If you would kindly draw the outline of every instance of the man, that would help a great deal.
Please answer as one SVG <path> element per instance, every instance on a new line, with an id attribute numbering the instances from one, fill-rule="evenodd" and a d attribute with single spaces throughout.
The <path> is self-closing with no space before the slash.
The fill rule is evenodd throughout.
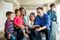
<path id="1" fill-rule="evenodd" d="M 56 7 L 55 4 L 53 3 L 50 5 L 50 10 L 49 9 L 47 13 L 50 16 L 50 20 L 52 21 L 50 22 L 51 24 L 50 24 L 50 33 L 52 33 L 50 34 L 50 40 L 57 40 L 55 39 L 55 34 L 56 32 L 55 31 L 56 30 L 56 26 L 54 27 L 52 25 L 53 25 L 53 22 L 56 22 L 57 23 Z M 55 32 L 55 33 L 54 32 Z M 54 35 L 53 35 L 54 34 Z"/>
<path id="2" fill-rule="evenodd" d="M 48 15 L 43 13 L 43 7 L 39 7 L 35 10 L 37 11 L 37 16 L 36 16 L 34 24 L 36 27 L 35 32 L 36 30 L 36 36 L 37 40 L 42 40 L 40 33 L 43 32 L 44 32 L 46 36 L 46 40 L 49 40 L 49 29 L 50 23 L 50 19 Z M 39 25 L 39 29 L 38 26 L 37 25 Z"/>
<path id="3" fill-rule="evenodd" d="M 47 13 L 50 17 L 51 22 L 50 29 L 51 31 L 52 29 L 52 22 L 56 22 L 57 24 L 57 19 L 56 10 L 55 12 L 56 7 L 54 3 L 53 2 L 50 6 L 50 11 L 49 9 Z"/>

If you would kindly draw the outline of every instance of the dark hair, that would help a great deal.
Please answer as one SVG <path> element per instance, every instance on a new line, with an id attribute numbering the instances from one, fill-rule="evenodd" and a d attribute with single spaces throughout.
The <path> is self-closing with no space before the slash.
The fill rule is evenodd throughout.
<path id="1" fill-rule="evenodd" d="M 43 10 L 43 7 L 38 7 L 36 10 L 40 9 Z"/>
<path id="2" fill-rule="evenodd" d="M 53 2 L 50 6 L 50 7 L 54 7 L 55 4 Z"/>
<path id="3" fill-rule="evenodd" d="M 31 21 L 31 16 L 32 14 L 35 18 L 35 14 L 33 13 L 31 13 L 29 17 Z"/>
<path id="4" fill-rule="evenodd" d="M 24 8 L 25 7 L 20 7 L 19 9 L 22 14 L 22 11 Z M 25 13 L 26 15 L 26 11 L 25 9 Z"/>
<path id="5" fill-rule="evenodd" d="M 6 14 L 6 16 L 10 16 L 13 12 L 9 11 L 7 11 Z"/>
<path id="6" fill-rule="evenodd" d="M 18 14 L 16 13 L 20 10 L 19 9 L 15 9 L 15 14 Z"/>
<path id="7" fill-rule="evenodd" d="M 21 11 L 25 8 L 22 7 L 20 7 L 19 10 Z"/>

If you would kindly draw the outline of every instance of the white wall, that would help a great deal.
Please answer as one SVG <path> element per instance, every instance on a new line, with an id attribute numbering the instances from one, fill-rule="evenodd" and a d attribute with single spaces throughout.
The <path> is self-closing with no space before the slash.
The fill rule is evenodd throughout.
<path id="1" fill-rule="evenodd" d="M 7 10 L 8 11 L 13 11 L 13 4 L 12 3 L 8 3 L 3 1 L 0 1 L 0 31 L 3 31 L 4 29 L 4 25 L 6 18 L 5 14 Z"/>

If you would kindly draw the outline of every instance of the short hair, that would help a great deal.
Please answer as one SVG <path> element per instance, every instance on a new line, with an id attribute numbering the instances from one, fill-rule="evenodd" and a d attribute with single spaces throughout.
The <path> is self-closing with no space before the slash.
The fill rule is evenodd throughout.
<path id="1" fill-rule="evenodd" d="M 7 11 L 6 14 L 6 16 L 9 16 L 14 13 L 10 11 Z"/>
<path id="2" fill-rule="evenodd" d="M 52 3 L 50 6 L 50 7 L 54 7 L 55 3 Z"/>
<path id="3" fill-rule="evenodd" d="M 43 7 L 38 7 L 36 10 L 40 9 L 43 10 Z"/>
<path id="4" fill-rule="evenodd" d="M 16 13 L 20 10 L 19 9 L 15 9 L 15 14 L 18 14 Z"/>
<path id="5" fill-rule="evenodd" d="M 20 7 L 19 10 L 21 11 L 25 8 L 22 7 Z"/>

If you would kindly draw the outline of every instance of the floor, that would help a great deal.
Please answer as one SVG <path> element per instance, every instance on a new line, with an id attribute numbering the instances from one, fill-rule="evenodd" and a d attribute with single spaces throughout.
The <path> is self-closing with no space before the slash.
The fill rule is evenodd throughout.
<path id="1" fill-rule="evenodd" d="M 6 40 L 4 37 L 4 33 L 2 32 L 0 32 L 0 40 Z M 44 38 L 45 35 L 42 34 L 42 39 L 45 40 L 45 36 Z M 26 40 L 26 38 L 22 39 L 25 40 Z"/>

